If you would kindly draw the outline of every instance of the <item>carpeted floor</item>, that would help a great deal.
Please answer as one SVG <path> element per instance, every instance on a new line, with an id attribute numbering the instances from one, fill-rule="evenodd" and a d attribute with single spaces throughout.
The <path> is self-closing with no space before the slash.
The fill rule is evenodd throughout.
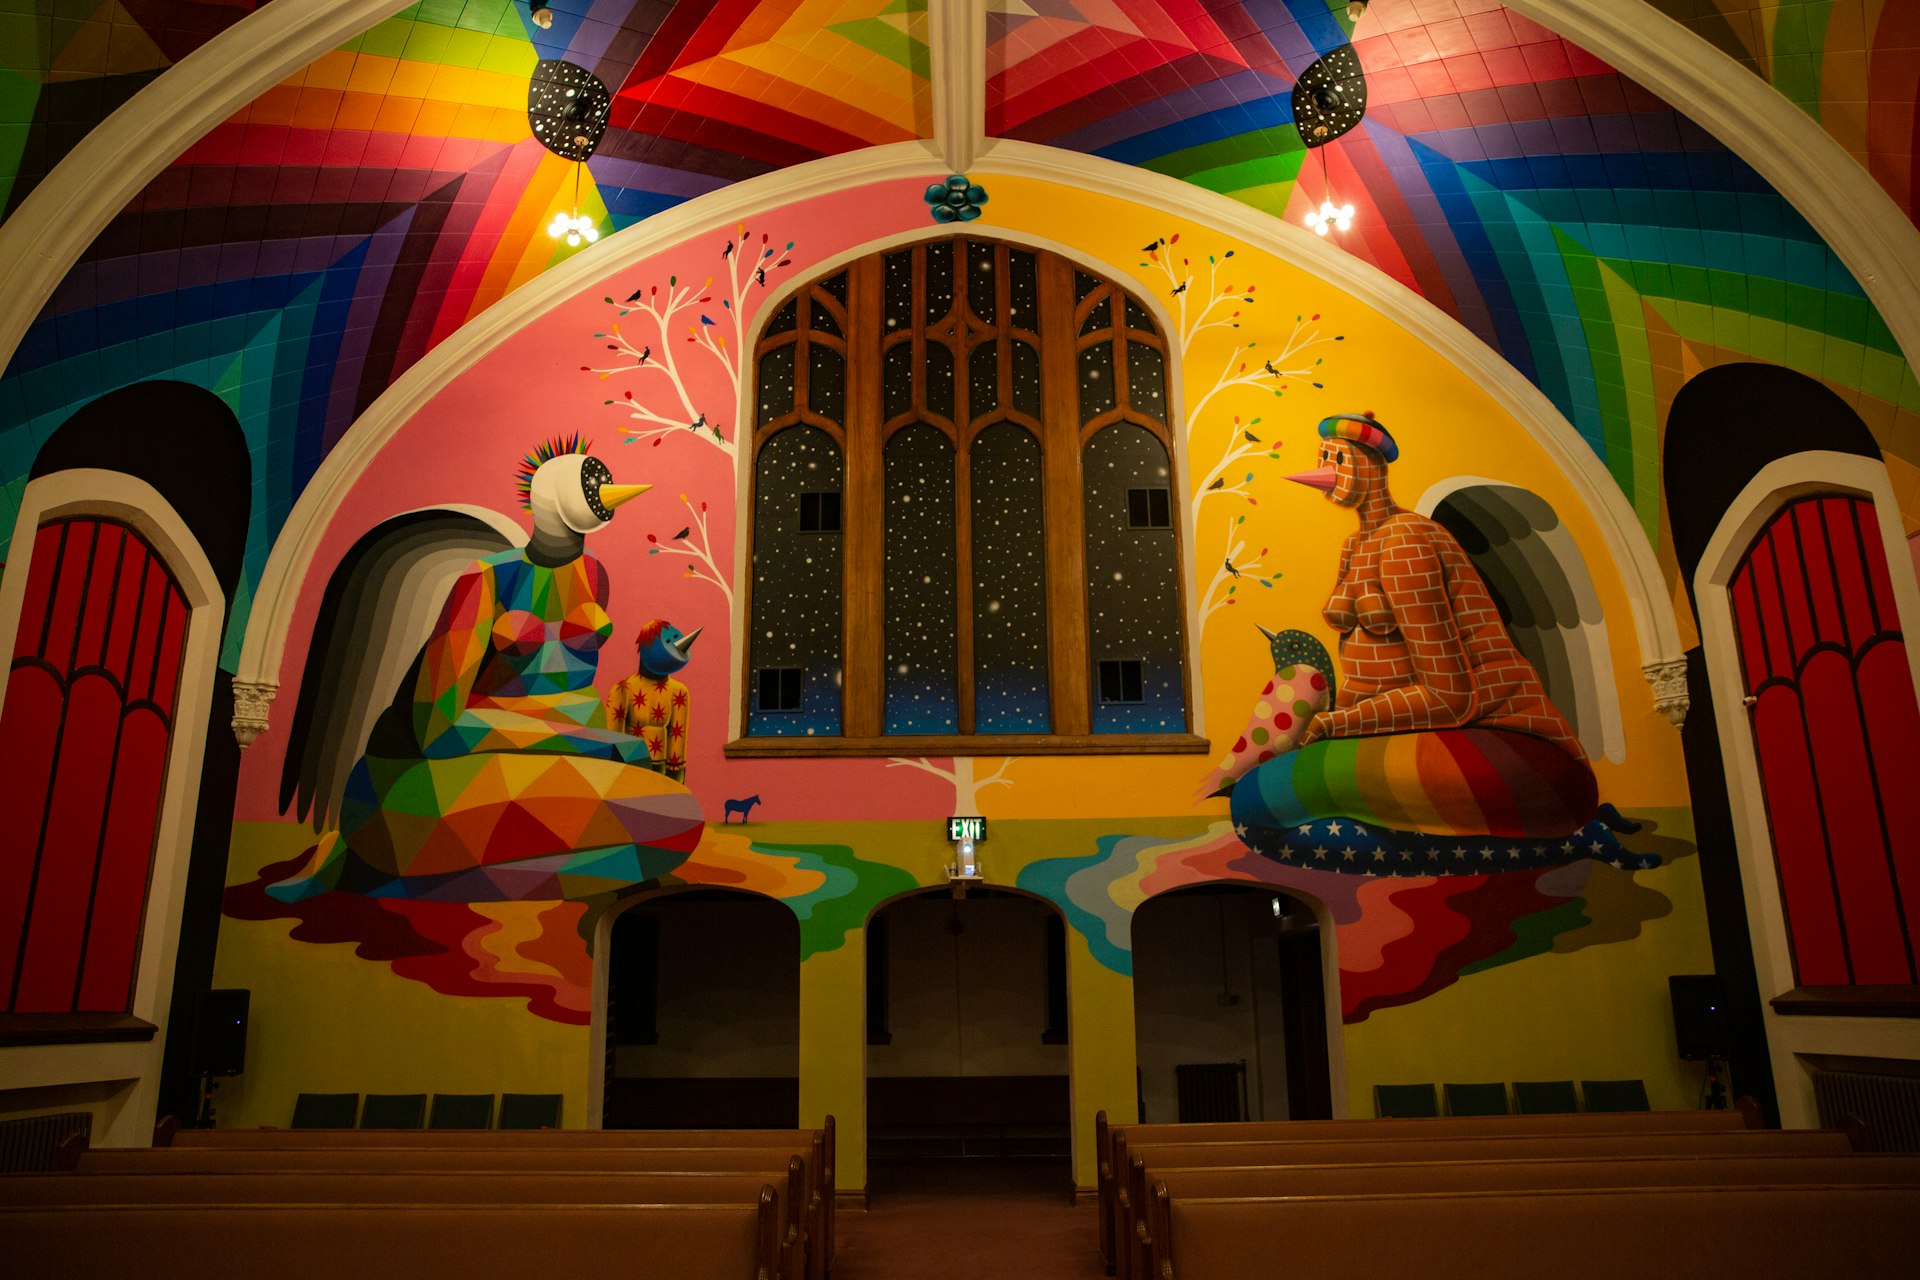
<path id="1" fill-rule="evenodd" d="M 1091 1203 L 1077 1207 L 1072 1201 L 1068 1166 L 1064 1161 L 967 1159 L 876 1164 L 869 1170 L 869 1207 L 865 1212 L 841 1210 L 832 1280 L 1101 1280 L 1103 1275 L 1096 1233 L 1097 1211 Z"/>

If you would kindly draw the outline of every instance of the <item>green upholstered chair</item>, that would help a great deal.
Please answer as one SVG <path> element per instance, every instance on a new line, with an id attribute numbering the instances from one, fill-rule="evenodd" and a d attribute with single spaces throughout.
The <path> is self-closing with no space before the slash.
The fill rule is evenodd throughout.
<path id="1" fill-rule="evenodd" d="M 559 1127 L 562 1094 L 523 1094 L 507 1093 L 502 1095 L 498 1123 L 498 1129 L 534 1129 Z"/>
<path id="2" fill-rule="evenodd" d="M 427 1126 L 430 1129 L 489 1129 L 492 1123 L 495 1095 L 435 1094 L 432 1099 Z"/>
<path id="3" fill-rule="evenodd" d="M 1557 1081 L 1525 1081 L 1512 1083 L 1516 1114 L 1555 1114 L 1578 1112 L 1578 1103 L 1573 1082 L 1569 1080 Z"/>
<path id="4" fill-rule="evenodd" d="M 303 1093 L 297 1096 L 291 1127 L 297 1129 L 354 1129 L 361 1096 L 356 1093 Z"/>
<path id="5" fill-rule="evenodd" d="M 362 1111 L 359 1129 L 420 1129 L 423 1123 L 426 1104 L 426 1094 L 387 1095 L 383 1094 L 368 1094 Z"/>
<path id="6" fill-rule="evenodd" d="M 1489 1116 L 1510 1114 L 1507 1088 L 1504 1082 L 1448 1084 L 1443 1085 L 1447 1114 L 1454 1116 Z"/>
<path id="7" fill-rule="evenodd" d="M 1383 1118 L 1396 1117 L 1400 1118 L 1435 1117 L 1439 1114 L 1437 1094 L 1433 1083 L 1393 1085 L 1381 1084 L 1375 1086 L 1376 1114 Z"/>
<path id="8" fill-rule="evenodd" d="M 1650 1110 L 1650 1104 L 1642 1079 L 1626 1079 L 1622 1080 L 1584 1080 L 1580 1082 L 1586 1110 L 1590 1112 L 1644 1112 Z"/>

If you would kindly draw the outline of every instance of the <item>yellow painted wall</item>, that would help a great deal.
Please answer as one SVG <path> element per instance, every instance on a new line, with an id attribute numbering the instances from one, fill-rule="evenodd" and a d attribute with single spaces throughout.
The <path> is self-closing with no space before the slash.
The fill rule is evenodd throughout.
<path id="1" fill-rule="evenodd" d="M 394 973 L 386 963 L 357 959 L 350 943 L 309 944 L 289 941 L 290 920 L 258 922 L 224 917 L 212 986 L 251 990 L 245 1074 L 221 1084 L 215 1098 L 221 1127 L 287 1126 L 299 1092 L 412 1093 L 563 1093 L 562 1127 L 584 1127 L 587 1121 L 588 1030 L 528 1015 L 522 1000 L 443 995 Z M 300 824 L 236 824 L 229 884 L 253 878 L 259 867 L 295 856 L 312 841 L 312 832 Z"/>

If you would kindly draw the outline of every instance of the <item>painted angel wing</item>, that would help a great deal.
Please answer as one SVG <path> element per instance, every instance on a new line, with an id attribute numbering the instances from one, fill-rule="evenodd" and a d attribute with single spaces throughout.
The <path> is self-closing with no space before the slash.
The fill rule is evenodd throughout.
<path id="1" fill-rule="evenodd" d="M 349 774 L 364 751 L 376 719 L 392 702 L 431 632 L 451 582 L 473 561 L 516 544 L 499 526 L 462 511 L 430 509 L 394 517 L 373 528 L 347 552 L 329 579 L 310 643 L 281 780 L 280 805 L 322 832 L 335 817 Z"/>
<path id="2" fill-rule="evenodd" d="M 1437 505 L 1432 516 L 1459 540 L 1495 597 L 1516 646 L 1535 667 L 1551 700 L 1565 715 L 1590 756 L 1618 761 L 1624 750 L 1620 708 L 1600 600 L 1579 548 L 1550 505 L 1532 492 L 1514 486 L 1484 483 L 1454 491 Z"/>

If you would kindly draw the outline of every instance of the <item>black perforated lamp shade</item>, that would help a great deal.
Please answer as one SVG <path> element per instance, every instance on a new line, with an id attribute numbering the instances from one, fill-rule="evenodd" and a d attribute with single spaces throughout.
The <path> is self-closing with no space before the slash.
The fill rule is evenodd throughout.
<path id="1" fill-rule="evenodd" d="M 564 60 L 541 60 L 537 64 L 529 84 L 528 117 L 535 138 L 551 151 L 567 159 L 582 162 L 591 157 L 604 134 L 612 98 L 606 86 L 587 69 Z"/>
<path id="2" fill-rule="evenodd" d="M 1349 44 L 1335 49 L 1316 61 L 1300 75 L 1292 92 L 1291 102 L 1295 125 L 1307 148 L 1318 147 L 1343 135 L 1359 124 L 1365 113 L 1367 98 L 1366 80 L 1353 46 Z"/>

